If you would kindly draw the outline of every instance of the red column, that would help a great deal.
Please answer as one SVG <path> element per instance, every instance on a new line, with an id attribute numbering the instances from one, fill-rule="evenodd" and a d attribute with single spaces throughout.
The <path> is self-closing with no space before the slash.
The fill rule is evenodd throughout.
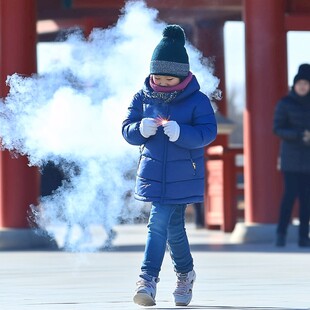
<path id="1" fill-rule="evenodd" d="M 246 0 L 244 4 L 244 17 L 246 33 L 245 37 L 246 47 L 246 107 L 244 118 L 245 192 L 245 219 L 247 223 L 273 223 L 277 221 L 281 187 L 280 175 L 276 168 L 278 152 L 278 140 L 272 133 L 274 108 L 277 101 L 287 93 L 287 66 L 286 33 L 284 28 L 285 6 L 285 0 Z"/>
<path id="2" fill-rule="evenodd" d="M 6 97 L 9 88 L 5 84 L 7 76 L 16 72 L 27 75 L 36 72 L 36 0 L 0 0 L 0 62 L 1 66 L 0 75 L 0 97 Z M 36 202 L 39 195 L 39 174 L 37 169 L 28 167 L 26 157 L 21 157 L 17 159 L 12 159 L 11 155 L 6 151 L 0 153 L 0 228 L 24 228 L 28 226 L 27 219 L 27 212 L 29 205 Z"/>
<path id="3" fill-rule="evenodd" d="M 222 97 L 221 101 L 217 102 L 218 108 L 222 115 L 227 116 L 226 90 L 225 77 L 224 45 L 224 21 L 218 20 L 205 20 L 197 23 L 197 27 L 196 44 L 197 48 L 202 52 L 204 56 L 210 58 L 214 58 L 215 70 L 214 75 L 218 77 L 220 80 L 219 88 L 222 92 Z M 228 135 L 219 134 L 215 141 L 214 141 L 212 145 L 220 145 L 227 146 L 228 142 Z"/>

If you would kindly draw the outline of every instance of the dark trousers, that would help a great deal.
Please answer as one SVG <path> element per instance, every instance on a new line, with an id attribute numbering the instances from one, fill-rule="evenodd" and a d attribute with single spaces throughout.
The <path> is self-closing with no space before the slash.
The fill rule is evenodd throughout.
<path id="1" fill-rule="evenodd" d="M 298 198 L 299 202 L 299 219 L 300 223 L 299 228 L 299 239 L 303 239 L 308 238 L 309 234 L 310 205 L 310 173 L 288 172 L 283 172 L 284 182 L 284 191 L 280 207 L 280 212 L 278 225 L 277 230 L 277 234 L 286 234 L 288 226 L 290 222 L 293 208 L 295 200 Z"/>
<path id="2" fill-rule="evenodd" d="M 195 212 L 195 225 L 198 227 L 204 227 L 204 204 L 202 203 L 194 203 L 193 205 Z"/>

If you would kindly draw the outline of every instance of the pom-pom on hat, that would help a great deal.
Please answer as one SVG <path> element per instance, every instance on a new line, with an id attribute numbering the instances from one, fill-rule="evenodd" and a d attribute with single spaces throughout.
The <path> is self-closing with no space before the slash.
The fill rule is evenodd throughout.
<path id="1" fill-rule="evenodd" d="M 163 31 L 163 37 L 159 43 L 156 47 L 154 51 L 151 59 L 150 70 L 150 74 L 172 76 L 181 77 L 179 78 L 187 77 L 189 73 L 189 61 L 187 52 L 185 48 L 185 34 L 183 29 L 178 25 L 168 25 Z"/>
<path id="2" fill-rule="evenodd" d="M 293 80 L 294 86 L 296 82 L 300 80 L 306 80 L 310 82 L 310 64 L 304 63 L 306 64 L 301 64 L 299 67 L 298 72 L 294 78 L 294 82 Z"/>

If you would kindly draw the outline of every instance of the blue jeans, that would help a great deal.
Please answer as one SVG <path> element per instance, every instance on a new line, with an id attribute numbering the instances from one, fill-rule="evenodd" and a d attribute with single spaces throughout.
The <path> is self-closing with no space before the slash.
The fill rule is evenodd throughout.
<path id="1" fill-rule="evenodd" d="M 179 273 L 187 273 L 193 270 L 193 260 L 191 254 L 185 227 L 185 216 L 186 204 L 167 204 L 153 203 L 150 214 L 148 226 L 148 231 L 143 263 L 142 264 L 141 271 L 154 277 L 158 277 L 166 250 L 166 246 L 168 245 L 175 271 Z"/>

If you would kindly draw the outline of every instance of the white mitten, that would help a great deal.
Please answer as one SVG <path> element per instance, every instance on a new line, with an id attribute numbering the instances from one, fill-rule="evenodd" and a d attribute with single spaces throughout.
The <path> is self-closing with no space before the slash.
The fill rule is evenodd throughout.
<path id="1" fill-rule="evenodd" d="M 156 134 L 157 130 L 157 125 L 155 119 L 151 118 L 143 118 L 141 121 L 139 129 L 141 134 L 144 138 L 148 138 L 151 136 Z"/>
<path id="2" fill-rule="evenodd" d="M 164 133 L 169 137 L 169 141 L 174 142 L 179 138 L 180 132 L 180 127 L 176 121 L 168 121 L 167 123 L 163 124 L 164 129 Z"/>

